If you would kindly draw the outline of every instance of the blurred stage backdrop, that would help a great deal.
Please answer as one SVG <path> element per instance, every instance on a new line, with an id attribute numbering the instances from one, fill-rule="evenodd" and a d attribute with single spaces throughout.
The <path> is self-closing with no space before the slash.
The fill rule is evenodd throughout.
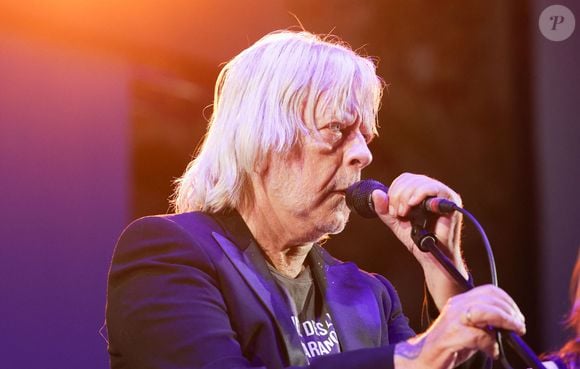
<path id="1" fill-rule="evenodd" d="M 204 133 L 215 79 L 222 64 L 269 31 L 297 26 L 296 16 L 313 33 L 336 33 L 354 47 L 379 58 L 379 73 L 389 84 L 381 112 L 381 137 L 372 143 L 374 162 L 364 174 L 388 183 L 402 171 L 422 172 L 446 182 L 463 196 L 465 207 L 475 214 L 486 229 L 495 252 L 500 284 L 516 299 L 527 317 L 527 342 L 538 352 L 555 348 L 567 337 L 560 323 L 569 305 L 567 286 L 579 246 L 580 188 L 579 31 L 561 43 L 547 40 L 538 30 L 538 16 L 553 1 L 470 1 L 224 0 L 108 1 L 104 0 L 1 1 L 0 7 L 0 368 L 107 369 L 106 342 L 98 333 L 104 319 L 107 268 L 116 238 L 130 220 L 144 215 L 167 212 L 172 180 L 181 174 Z M 397 287 L 414 328 L 421 331 L 420 310 L 424 284 L 419 267 L 380 222 L 353 218 L 346 231 L 327 242 L 326 247 L 339 258 L 351 260 L 366 270 L 385 274 Z M 464 253 L 478 284 L 490 281 L 483 245 L 471 225 L 465 224 Z M 580 2 L 558 1 L 580 16 Z M 522 368 L 522 363 L 513 358 L 512 365 Z"/>

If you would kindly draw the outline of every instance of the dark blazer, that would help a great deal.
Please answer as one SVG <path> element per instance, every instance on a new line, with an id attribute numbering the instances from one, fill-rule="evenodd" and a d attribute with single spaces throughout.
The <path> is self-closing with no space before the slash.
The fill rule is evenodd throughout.
<path id="1" fill-rule="evenodd" d="M 342 353 L 318 358 L 308 363 L 291 318 L 291 310 L 284 295 L 271 275 L 261 251 L 244 222 L 236 212 L 215 216 L 194 212 L 176 215 L 148 217 L 137 220 L 124 231 L 116 246 L 109 275 L 106 316 L 111 364 L 112 369 L 239 368 L 261 367 L 268 368 L 293 367 L 363 369 L 392 368 L 394 344 L 415 335 L 402 312 L 399 299 L 393 287 L 384 277 L 359 270 L 354 264 L 339 262 L 316 244 L 309 256 L 315 280 L 327 302 L 340 343 Z"/>

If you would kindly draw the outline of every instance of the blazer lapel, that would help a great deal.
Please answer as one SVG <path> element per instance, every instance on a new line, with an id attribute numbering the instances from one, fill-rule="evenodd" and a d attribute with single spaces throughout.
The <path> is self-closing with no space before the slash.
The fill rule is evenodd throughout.
<path id="1" fill-rule="evenodd" d="M 289 365 L 307 365 L 307 360 L 302 347 L 301 341 L 291 320 L 292 311 L 289 306 L 290 302 L 283 294 L 271 275 L 263 256 L 257 244 L 253 241 L 243 250 L 219 233 L 211 232 L 214 238 L 237 270 L 262 303 L 266 309 L 271 314 L 276 325 L 280 331 L 284 341 L 288 355 Z"/>
<path id="2" fill-rule="evenodd" d="M 332 317 L 341 346 L 343 351 L 372 347 L 380 346 L 381 320 L 377 299 L 370 287 L 363 278 L 355 264 L 338 262 L 324 251 L 320 246 L 315 246 L 311 253 L 314 274 Z"/>

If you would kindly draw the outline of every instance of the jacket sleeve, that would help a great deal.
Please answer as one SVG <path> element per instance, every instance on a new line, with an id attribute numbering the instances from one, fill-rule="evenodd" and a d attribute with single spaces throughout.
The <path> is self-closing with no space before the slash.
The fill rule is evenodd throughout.
<path id="1" fill-rule="evenodd" d="M 216 270 L 210 258 L 196 240 L 179 225 L 169 219 L 161 217 L 148 217 L 136 221 L 124 231 L 115 248 L 108 283 L 106 317 L 111 365 L 113 369 L 127 368 L 152 369 L 218 368 L 229 369 L 254 367 L 243 355 L 230 321 L 224 299 L 220 291 Z M 357 350 L 319 358 L 310 363 L 310 369 L 392 369 L 394 344 L 383 347 Z M 278 356 L 284 353 L 271 353 Z"/>
<path id="2" fill-rule="evenodd" d="M 416 335 L 416 334 L 409 325 L 409 319 L 404 315 L 400 299 L 393 285 L 385 278 L 381 275 L 375 273 L 374 275 L 384 286 L 388 294 L 388 301 L 390 305 L 389 312 L 390 310 L 390 316 L 388 316 L 388 342 L 395 344 L 408 339 Z"/>

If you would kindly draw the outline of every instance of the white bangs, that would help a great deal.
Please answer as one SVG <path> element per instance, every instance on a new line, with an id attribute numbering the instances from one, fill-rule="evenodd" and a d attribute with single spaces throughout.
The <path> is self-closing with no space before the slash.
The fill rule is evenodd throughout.
<path id="1" fill-rule="evenodd" d="M 346 123 L 352 123 L 357 120 L 361 122 L 364 130 L 371 136 L 378 135 L 378 126 L 377 115 L 382 95 L 383 82 L 375 73 L 375 65 L 367 59 L 360 58 L 354 59 L 331 57 L 322 72 L 319 80 L 313 79 L 310 85 L 311 93 L 305 109 L 304 114 L 309 116 L 313 122 L 316 115 L 320 116 L 329 111 L 338 119 Z"/>

